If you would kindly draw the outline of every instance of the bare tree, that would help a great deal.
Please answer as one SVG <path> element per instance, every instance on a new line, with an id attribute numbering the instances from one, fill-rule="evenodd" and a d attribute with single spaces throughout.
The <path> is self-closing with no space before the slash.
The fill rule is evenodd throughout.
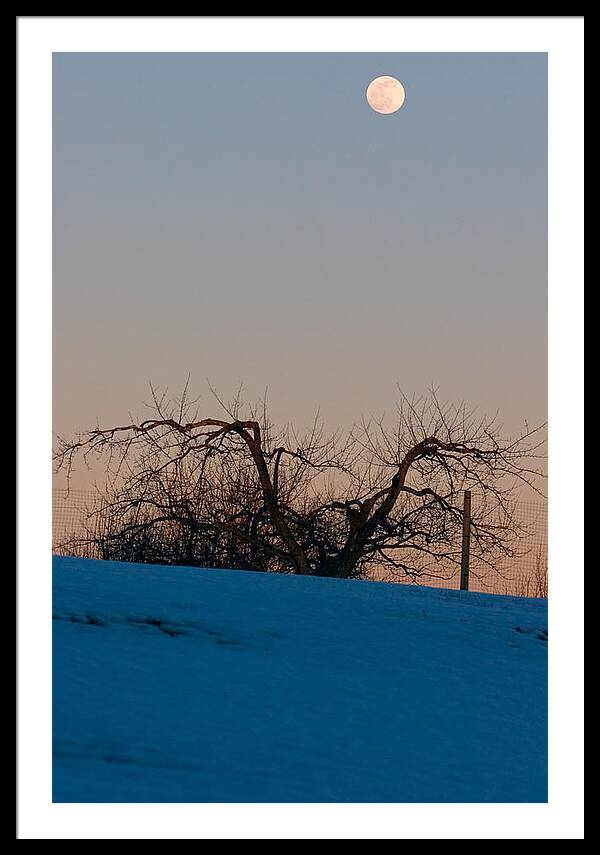
<path id="1" fill-rule="evenodd" d="M 300 437 L 290 425 L 277 431 L 269 420 L 266 400 L 258 407 L 244 407 L 240 393 L 228 404 L 214 394 L 223 416 L 201 417 L 197 403 L 189 400 L 187 388 L 177 401 L 152 391 L 152 417 L 135 423 L 91 430 L 70 440 L 59 439 L 55 458 L 56 466 L 69 474 L 79 454 L 87 463 L 92 455 L 104 458 L 110 484 L 102 509 L 104 529 L 97 542 L 104 557 L 211 566 L 225 566 L 309 575 L 359 577 L 376 569 L 409 576 L 437 575 L 441 566 L 459 566 L 463 490 L 473 491 L 472 548 L 480 566 L 492 567 L 499 556 L 512 555 L 521 530 L 513 509 L 516 492 L 524 483 L 538 490 L 544 426 L 524 430 L 516 439 L 504 439 L 497 418 L 487 419 L 465 405 L 441 403 L 435 390 L 419 401 L 401 396 L 392 419 L 363 420 L 346 432 L 326 433 L 318 414 L 308 432 Z"/>
<path id="2" fill-rule="evenodd" d="M 548 565 L 546 548 L 539 545 L 534 554 L 533 561 L 533 566 L 526 576 L 520 576 L 516 581 L 515 587 L 517 595 L 525 597 L 548 598 Z"/>

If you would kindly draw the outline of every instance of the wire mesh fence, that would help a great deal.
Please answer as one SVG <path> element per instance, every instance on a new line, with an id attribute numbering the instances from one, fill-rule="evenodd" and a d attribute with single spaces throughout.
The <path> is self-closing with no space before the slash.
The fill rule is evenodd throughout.
<path id="1" fill-rule="evenodd" d="M 547 507 L 543 503 L 520 502 L 516 510 L 516 516 L 522 528 L 522 534 L 512 556 L 495 557 L 491 565 L 471 554 L 468 578 L 468 589 L 477 592 L 530 597 L 548 597 Z M 458 546 L 452 560 L 445 558 L 432 568 L 430 564 L 423 567 L 422 571 L 413 576 L 386 573 L 377 575 L 381 580 L 459 590 L 461 581 L 460 552 Z"/>
<path id="2" fill-rule="evenodd" d="M 512 556 L 496 559 L 492 566 L 474 557 L 470 561 L 469 590 L 514 596 L 548 597 L 547 507 L 542 502 L 523 502 L 518 503 L 515 513 L 522 531 L 518 547 Z M 53 493 L 53 554 L 95 558 L 102 558 L 98 543 L 103 533 L 102 496 L 92 491 L 54 488 Z M 452 558 L 445 558 L 434 566 L 424 565 L 421 571 L 412 575 L 373 571 L 372 578 L 387 581 L 458 590 L 460 586 L 460 551 Z"/>
<path id="3" fill-rule="evenodd" d="M 52 548 L 53 554 L 96 558 L 100 557 L 98 550 L 94 545 L 93 538 L 100 524 L 97 512 L 101 505 L 100 497 L 93 491 L 77 489 L 65 489 L 53 488 L 52 495 Z"/>

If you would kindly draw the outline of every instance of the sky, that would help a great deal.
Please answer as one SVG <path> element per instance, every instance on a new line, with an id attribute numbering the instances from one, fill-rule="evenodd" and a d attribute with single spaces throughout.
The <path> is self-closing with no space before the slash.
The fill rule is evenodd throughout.
<path id="1" fill-rule="evenodd" d="M 435 383 L 444 399 L 471 402 L 490 414 L 499 409 L 508 432 L 546 419 L 547 311 L 547 71 L 545 54 L 299 54 L 100 54 L 57 53 L 53 59 L 53 430 L 62 434 L 145 415 L 150 382 L 177 394 L 188 378 L 206 416 L 218 413 L 206 380 L 226 399 L 243 383 L 249 402 L 261 398 L 267 387 L 274 420 L 306 425 L 317 409 L 331 428 L 394 409 L 399 389 L 418 395 Z M 364 91 L 377 75 L 396 76 L 404 85 L 407 100 L 397 113 L 382 116 L 369 109 Z"/>

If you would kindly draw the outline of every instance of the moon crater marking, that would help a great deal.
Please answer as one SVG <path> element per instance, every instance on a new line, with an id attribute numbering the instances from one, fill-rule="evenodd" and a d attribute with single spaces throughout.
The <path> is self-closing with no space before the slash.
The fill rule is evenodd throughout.
<path id="1" fill-rule="evenodd" d="M 405 98 L 405 91 L 401 82 L 395 78 L 388 76 L 380 76 L 371 81 L 366 91 L 366 97 L 370 107 L 375 111 L 382 114 L 390 114 L 396 112 L 403 105 Z"/>

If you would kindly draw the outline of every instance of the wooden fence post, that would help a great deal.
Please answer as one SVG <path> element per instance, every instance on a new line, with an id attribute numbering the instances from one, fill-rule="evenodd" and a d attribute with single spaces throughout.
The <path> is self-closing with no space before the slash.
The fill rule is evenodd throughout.
<path id="1" fill-rule="evenodd" d="M 462 544 L 461 569 L 460 582 L 460 590 L 468 591 L 469 587 L 469 564 L 470 542 L 471 504 L 471 490 L 464 490 L 464 496 L 463 519 Z"/>

